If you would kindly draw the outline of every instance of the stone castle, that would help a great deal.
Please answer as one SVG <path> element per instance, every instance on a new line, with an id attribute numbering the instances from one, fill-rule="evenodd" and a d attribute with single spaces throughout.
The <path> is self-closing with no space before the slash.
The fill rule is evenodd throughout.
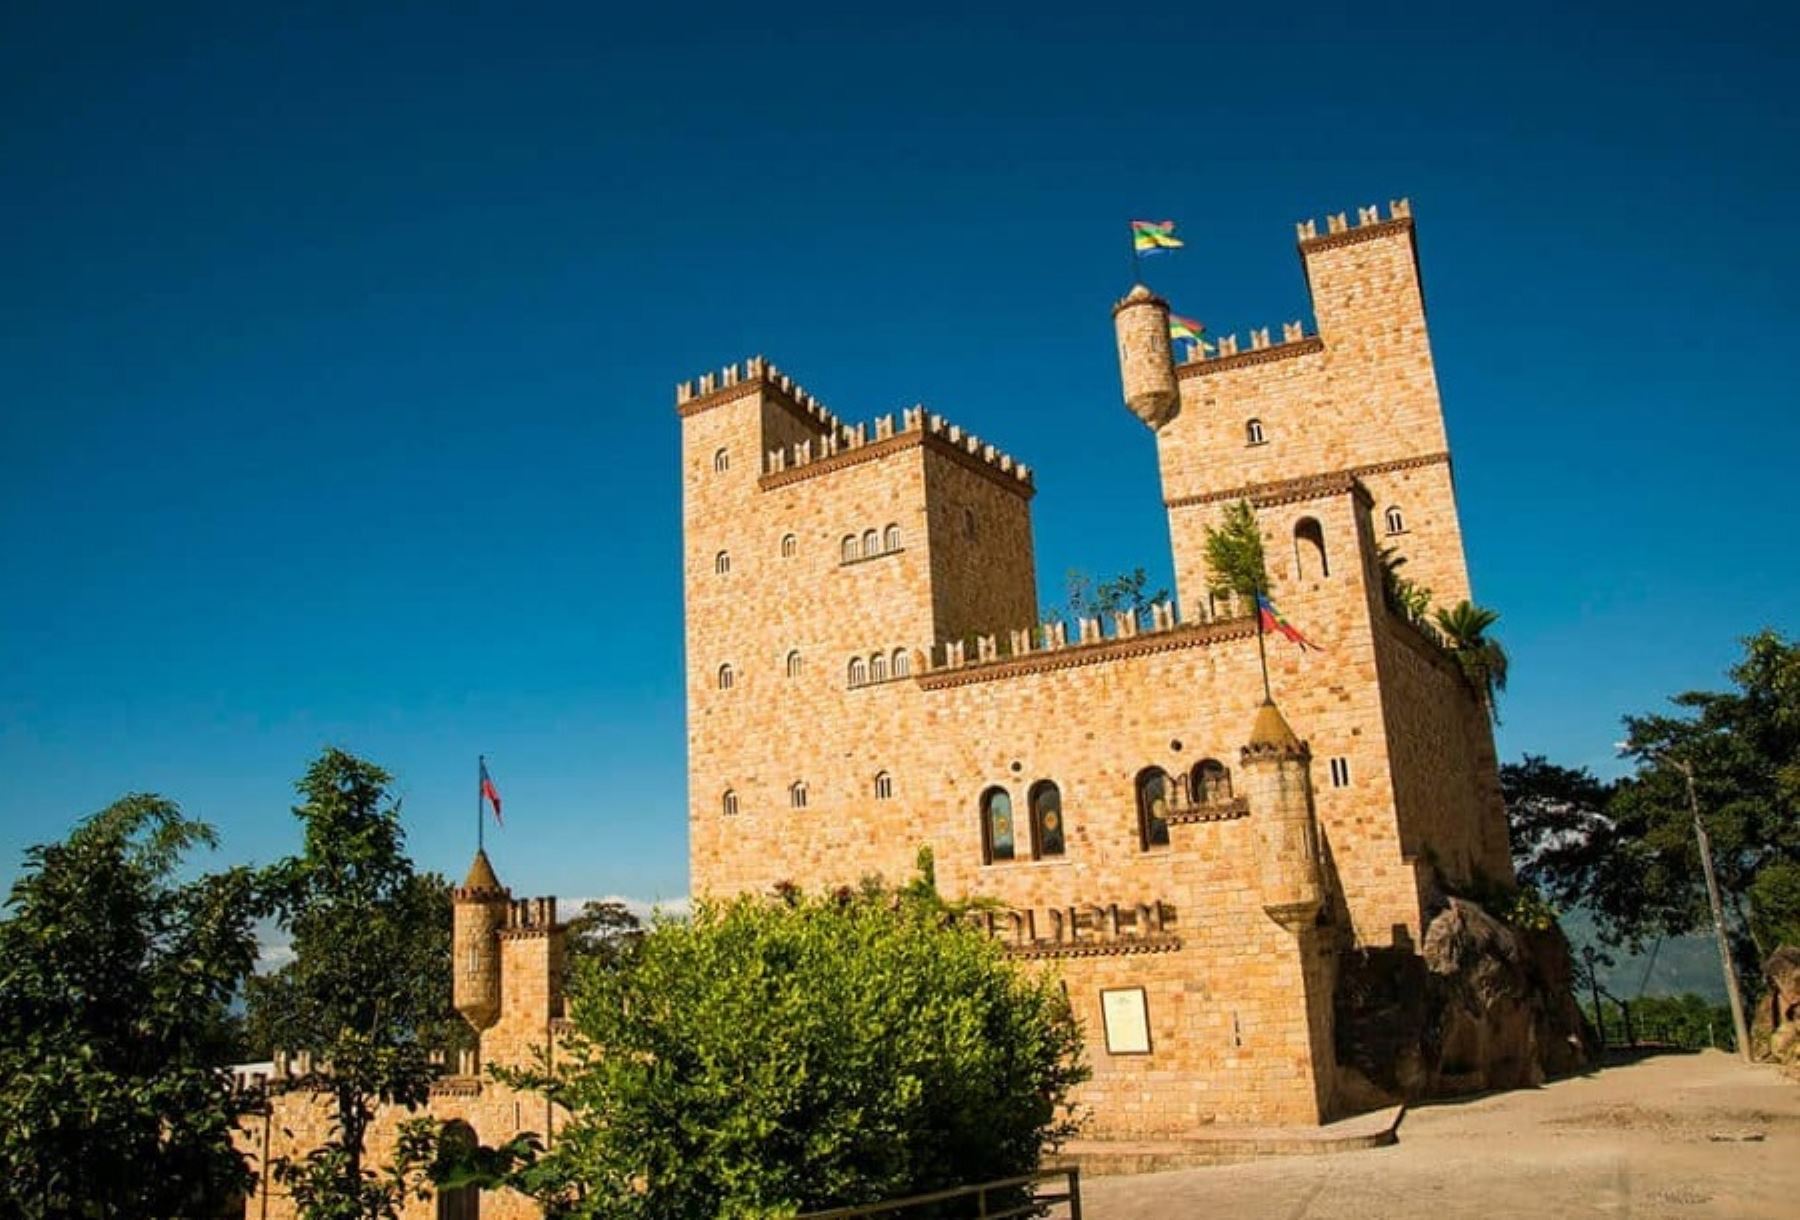
<path id="1" fill-rule="evenodd" d="M 1513 882 L 1488 710 L 1442 647 L 1387 604 L 1380 568 L 1387 547 L 1447 606 L 1469 595 L 1446 433 L 1430 351 L 1411 208 L 1404 202 L 1298 227 L 1316 331 L 1297 323 L 1176 363 L 1165 302 L 1140 284 L 1113 308 L 1125 403 L 1155 433 L 1178 601 L 1108 621 L 1038 623 L 1028 467 L 924 407 L 850 426 L 760 357 L 676 388 L 682 432 L 691 877 L 696 895 L 906 879 L 926 845 L 946 895 L 990 897 L 1005 908 L 984 922 L 1021 957 L 1055 962 L 1089 1038 L 1091 1133 L 1104 1137 L 1180 1133 L 1208 1124 L 1315 1124 L 1343 1111 L 1333 1025 L 1338 959 L 1349 950 L 1417 946 L 1442 891 Z M 1240 500 L 1252 505 L 1266 547 L 1271 597 L 1320 651 L 1269 638 L 1271 703 L 1265 697 L 1251 607 L 1209 592 L 1205 531 Z"/>
<path id="2" fill-rule="evenodd" d="M 1102 621 L 1040 623 L 1029 506 L 1035 489 L 1029 468 L 922 407 L 850 427 L 761 358 L 680 386 L 692 889 L 699 896 L 908 878 L 928 845 L 943 893 L 999 900 L 980 920 L 1016 954 L 1059 970 L 1089 1039 L 1088 1134 L 1103 1137 L 1176 1135 L 1209 1125 L 1317 1124 L 1367 1101 L 1371 1090 L 1342 1062 L 1339 984 L 1351 956 L 1373 952 L 1413 962 L 1445 890 L 1512 882 L 1488 711 L 1442 648 L 1387 605 L 1379 566 L 1387 547 L 1446 605 L 1469 596 L 1448 448 L 1428 339 L 1409 207 L 1298 227 L 1317 331 L 1295 324 L 1176 363 L 1165 302 L 1140 285 L 1113 308 L 1126 405 L 1155 433 L 1173 548 L 1178 603 Z M 515 900 L 480 852 L 454 900 L 454 997 L 478 1044 L 438 1081 L 423 1112 L 382 1111 L 369 1138 L 372 1163 L 384 1164 L 400 1122 L 421 1115 L 459 1124 L 490 1146 L 527 1130 L 554 1140 L 560 1116 L 542 1097 L 497 1083 L 488 1070 L 554 1060 L 563 1027 L 563 931 L 553 899 Z M 1271 697 L 1266 700 L 1251 607 L 1208 591 L 1205 530 L 1240 500 L 1252 505 L 1264 540 L 1274 601 L 1322 650 L 1267 640 Z M 260 1180 L 245 1215 L 284 1220 L 293 1208 L 266 1168 L 319 1144 L 330 1117 L 305 1056 L 277 1057 L 267 1111 L 240 1132 Z M 511 1220 L 538 1214 L 522 1195 L 463 1191 L 408 1204 L 408 1218 Z"/>
<path id="3" fill-rule="evenodd" d="M 423 1118 L 438 1119 L 480 1142 L 495 1147 L 526 1131 L 553 1141 L 561 1113 L 540 1094 L 515 1089 L 493 1078 L 490 1068 L 533 1069 L 555 1061 L 564 1030 L 563 1012 L 565 931 L 554 898 L 515 899 L 497 877 L 485 852 L 478 850 L 464 883 L 453 890 L 453 997 L 456 1008 L 475 1032 L 475 1045 L 433 1083 L 427 1105 L 416 1112 L 385 1105 L 378 1112 L 367 1137 L 368 1165 L 387 1166 L 402 1122 Z M 334 1114 L 332 1102 L 310 1057 L 278 1053 L 266 1078 L 244 1081 L 267 1090 L 267 1109 L 240 1127 L 238 1145 L 248 1156 L 257 1182 L 247 1198 L 245 1216 L 257 1220 L 288 1220 L 296 1214 L 292 1201 L 269 1172 L 276 1158 L 300 1158 L 327 1139 Z M 436 1193 L 431 1200 L 408 1200 L 404 1214 L 412 1220 L 536 1220 L 542 1213 L 529 1198 L 510 1191 L 483 1192 L 468 1187 Z"/>

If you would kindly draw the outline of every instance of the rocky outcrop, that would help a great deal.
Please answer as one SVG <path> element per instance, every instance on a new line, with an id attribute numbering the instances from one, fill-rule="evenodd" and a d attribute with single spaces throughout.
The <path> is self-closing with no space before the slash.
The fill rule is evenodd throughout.
<path id="1" fill-rule="evenodd" d="M 1800 949 L 1783 945 L 1770 954 L 1764 965 L 1766 992 L 1758 1004 L 1752 1031 L 1752 1044 L 1762 1056 L 1791 1068 L 1800 1068 Z"/>
<path id="2" fill-rule="evenodd" d="M 1347 1110 L 1407 1100 L 1534 1085 L 1578 1069 L 1587 1064 L 1594 1040 L 1572 995 L 1573 966 L 1567 942 L 1557 927 L 1541 931 L 1504 924 L 1472 901 L 1450 898 L 1430 919 L 1419 951 L 1408 946 L 1347 952 L 1341 958 L 1335 1006 L 1340 1099 Z"/>

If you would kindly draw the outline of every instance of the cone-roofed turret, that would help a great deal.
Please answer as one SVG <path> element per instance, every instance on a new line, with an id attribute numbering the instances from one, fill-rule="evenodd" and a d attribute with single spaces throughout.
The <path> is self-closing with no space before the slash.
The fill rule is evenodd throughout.
<path id="1" fill-rule="evenodd" d="M 465 891 L 499 891 L 503 889 L 484 849 L 478 849 L 462 887 Z"/>
<path id="2" fill-rule="evenodd" d="M 1113 309 L 1124 399 L 1130 410 L 1154 431 L 1173 419 L 1179 409 L 1179 397 L 1169 329 L 1170 313 L 1168 302 L 1139 282 Z"/>
<path id="3" fill-rule="evenodd" d="M 1248 740 L 1240 754 L 1252 821 L 1256 832 L 1259 885 L 1265 911 L 1286 929 L 1297 934 L 1313 924 L 1323 903 L 1317 828 L 1310 785 L 1310 752 L 1272 700 L 1265 700 L 1256 714 Z"/>

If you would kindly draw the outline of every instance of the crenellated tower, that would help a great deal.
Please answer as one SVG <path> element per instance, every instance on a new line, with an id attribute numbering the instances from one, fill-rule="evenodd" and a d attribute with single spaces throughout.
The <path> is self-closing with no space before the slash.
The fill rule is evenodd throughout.
<path id="1" fill-rule="evenodd" d="M 501 1012 L 501 969 L 498 933 L 504 925 L 511 898 L 510 891 L 501 885 L 484 850 L 478 850 L 464 883 L 453 890 L 453 1000 L 455 1008 L 479 1034 L 493 1025 Z"/>
<path id="2" fill-rule="evenodd" d="M 490 1063 L 520 1066 L 530 1063 L 535 1049 L 549 1044 L 552 1021 L 563 1013 L 565 928 L 558 920 L 555 897 L 516 899 L 498 879 L 485 852 L 478 850 L 464 883 L 453 890 L 453 1004 L 479 1036 L 474 1067 Z"/>

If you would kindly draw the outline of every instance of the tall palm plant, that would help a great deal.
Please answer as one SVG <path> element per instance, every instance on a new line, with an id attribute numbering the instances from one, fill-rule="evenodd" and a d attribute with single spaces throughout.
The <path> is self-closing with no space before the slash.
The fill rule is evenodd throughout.
<path id="1" fill-rule="evenodd" d="M 1502 646 L 1486 634 L 1499 617 L 1498 613 L 1465 600 L 1448 609 L 1440 608 L 1435 613 L 1436 626 L 1470 684 L 1487 703 L 1491 713 L 1498 719 L 1495 696 L 1505 689 L 1508 670 L 1508 657 Z"/>

